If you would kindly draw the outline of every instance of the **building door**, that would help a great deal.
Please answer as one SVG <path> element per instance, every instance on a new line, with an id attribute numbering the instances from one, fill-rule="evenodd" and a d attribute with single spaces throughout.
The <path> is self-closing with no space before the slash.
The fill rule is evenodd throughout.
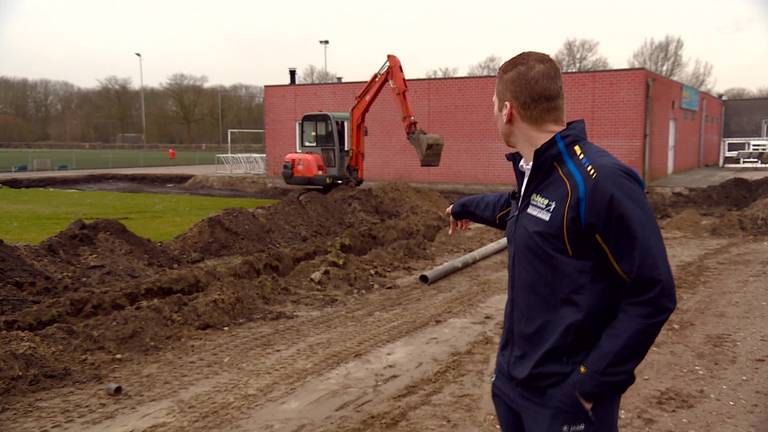
<path id="1" fill-rule="evenodd" d="M 669 122 L 668 152 L 668 160 L 667 175 L 674 173 L 674 162 L 676 139 L 676 119 L 670 119 Z"/>

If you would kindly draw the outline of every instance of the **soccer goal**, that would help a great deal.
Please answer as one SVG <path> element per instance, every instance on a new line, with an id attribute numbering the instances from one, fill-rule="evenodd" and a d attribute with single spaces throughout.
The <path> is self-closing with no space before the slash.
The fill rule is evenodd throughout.
<path id="1" fill-rule="evenodd" d="M 117 144 L 144 144 L 144 135 L 139 133 L 121 133 L 116 135 L 116 140 L 115 140 Z"/>
<path id="2" fill-rule="evenodd" d="M 266 158 L 264 143 L 264 130 L 250 129 L 228 129 L 227 134 L 228 154 L 216 154 L 216 170 L 218 173 L 243 174 L 264 174 Z M 232 147 L 233 141 L 242 143 L 242 136 L 250 136 L 255 139 L 247 143 L 254 145 L 255 152 L 249 153 L 232 153 Z"/>
<path id="3" fill-rule="evenodd" d="M 228 154 L 232 154 L 232 144 L 248 144 L 253 145 L 254 149 L 252 153 L 259 154 L 265 154 L 264 141 L 264 130 L 258 129 L 227 129 L 227 136 Z"/>

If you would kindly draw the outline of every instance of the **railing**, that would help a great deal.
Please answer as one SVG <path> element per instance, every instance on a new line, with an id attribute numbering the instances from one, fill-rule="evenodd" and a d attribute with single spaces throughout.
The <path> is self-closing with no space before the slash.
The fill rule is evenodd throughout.
<path id="1" fill-rule="evenodd" d="M 216 173 L 223 173 L 258 174 L 265 174 L 265 168 L 266 154 L 249 153 L 251 154 L 241 153 L 243 154 L 216 154 Z"/>
<path id="2" fill-rule="evenodd" d="M 0 172 L 95 169 L 188 165 L 207 165 L 216 163 L 216 152 L 192 150 L 176 150 L 175 157 L 171 159 L 168 150 L 132 150 L 98 149 L 32 149 L 0 148 Z"/>
<path id="3" fill-rule="evenodd" d="M 768 137 L 760 137 L 758 138 L 727 138 L 722 140 L 721 163 L 720 165 L 726 167 L 768 167 Z"/>

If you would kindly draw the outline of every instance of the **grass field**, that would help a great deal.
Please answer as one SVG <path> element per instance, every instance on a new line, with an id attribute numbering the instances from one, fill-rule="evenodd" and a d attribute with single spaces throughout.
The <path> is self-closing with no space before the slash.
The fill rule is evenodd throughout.
<path id="1" fill-rule="evenodd" d="M 174 160 L 169 160 L 167 151 L 155 150 L 73 150 L 0 149 L 0 172 L 11 172 L 15 167 L 26 166 L 26 170 L 33 170 L 34 160 L 49 161 L 51 169 L 83 169 L 116 168 L 151 166 L 162 166 L 208 164 L 214 164 L 216 152 L 194 151 L 178 151 Z"/>
<path id="2" fill-rule="evenodd" d="M 38 189 L 13 189 L 0 187 L 0 239 L 8 243 L 37 243 L 57 233 L 77 219 L 90 220 L 108 218 L 119 220 L 136 234 L 157 241 L 168 240 L 185 231 L 198 221 L 225 208 L 239 207 L 250 208 L 272 204 L 277 201 L 257 199 L 133 193 L 105 192 L 90 192 Z"/>

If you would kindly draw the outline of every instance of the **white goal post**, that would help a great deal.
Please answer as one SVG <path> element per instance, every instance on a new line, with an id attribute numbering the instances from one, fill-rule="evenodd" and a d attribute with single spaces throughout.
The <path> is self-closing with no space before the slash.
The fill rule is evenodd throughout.
<path id="1" fill-rule="evenodd" d="M 228 154 L 232 154 L 231 147 L 232 141 L 232 137 L 233 133 L 239 134 L 240 133 L 252 133 L 263 134 L 264 130 L 258 129 L 228 129 L 227 134 Z M 262 136 L 262 144 L 263 142 L 263 135 Z"/>
<path id="2" fill-rule="evenodd" d="M 263 134 L 264 130 L 254 129 L 227 129 L 227 154 L 216 154 L 216 173 L 245 174 L 265 174 L 265 167 L 266 153 L 232 153 L 231 148 L 233 133 L 259 133 Z"/>

